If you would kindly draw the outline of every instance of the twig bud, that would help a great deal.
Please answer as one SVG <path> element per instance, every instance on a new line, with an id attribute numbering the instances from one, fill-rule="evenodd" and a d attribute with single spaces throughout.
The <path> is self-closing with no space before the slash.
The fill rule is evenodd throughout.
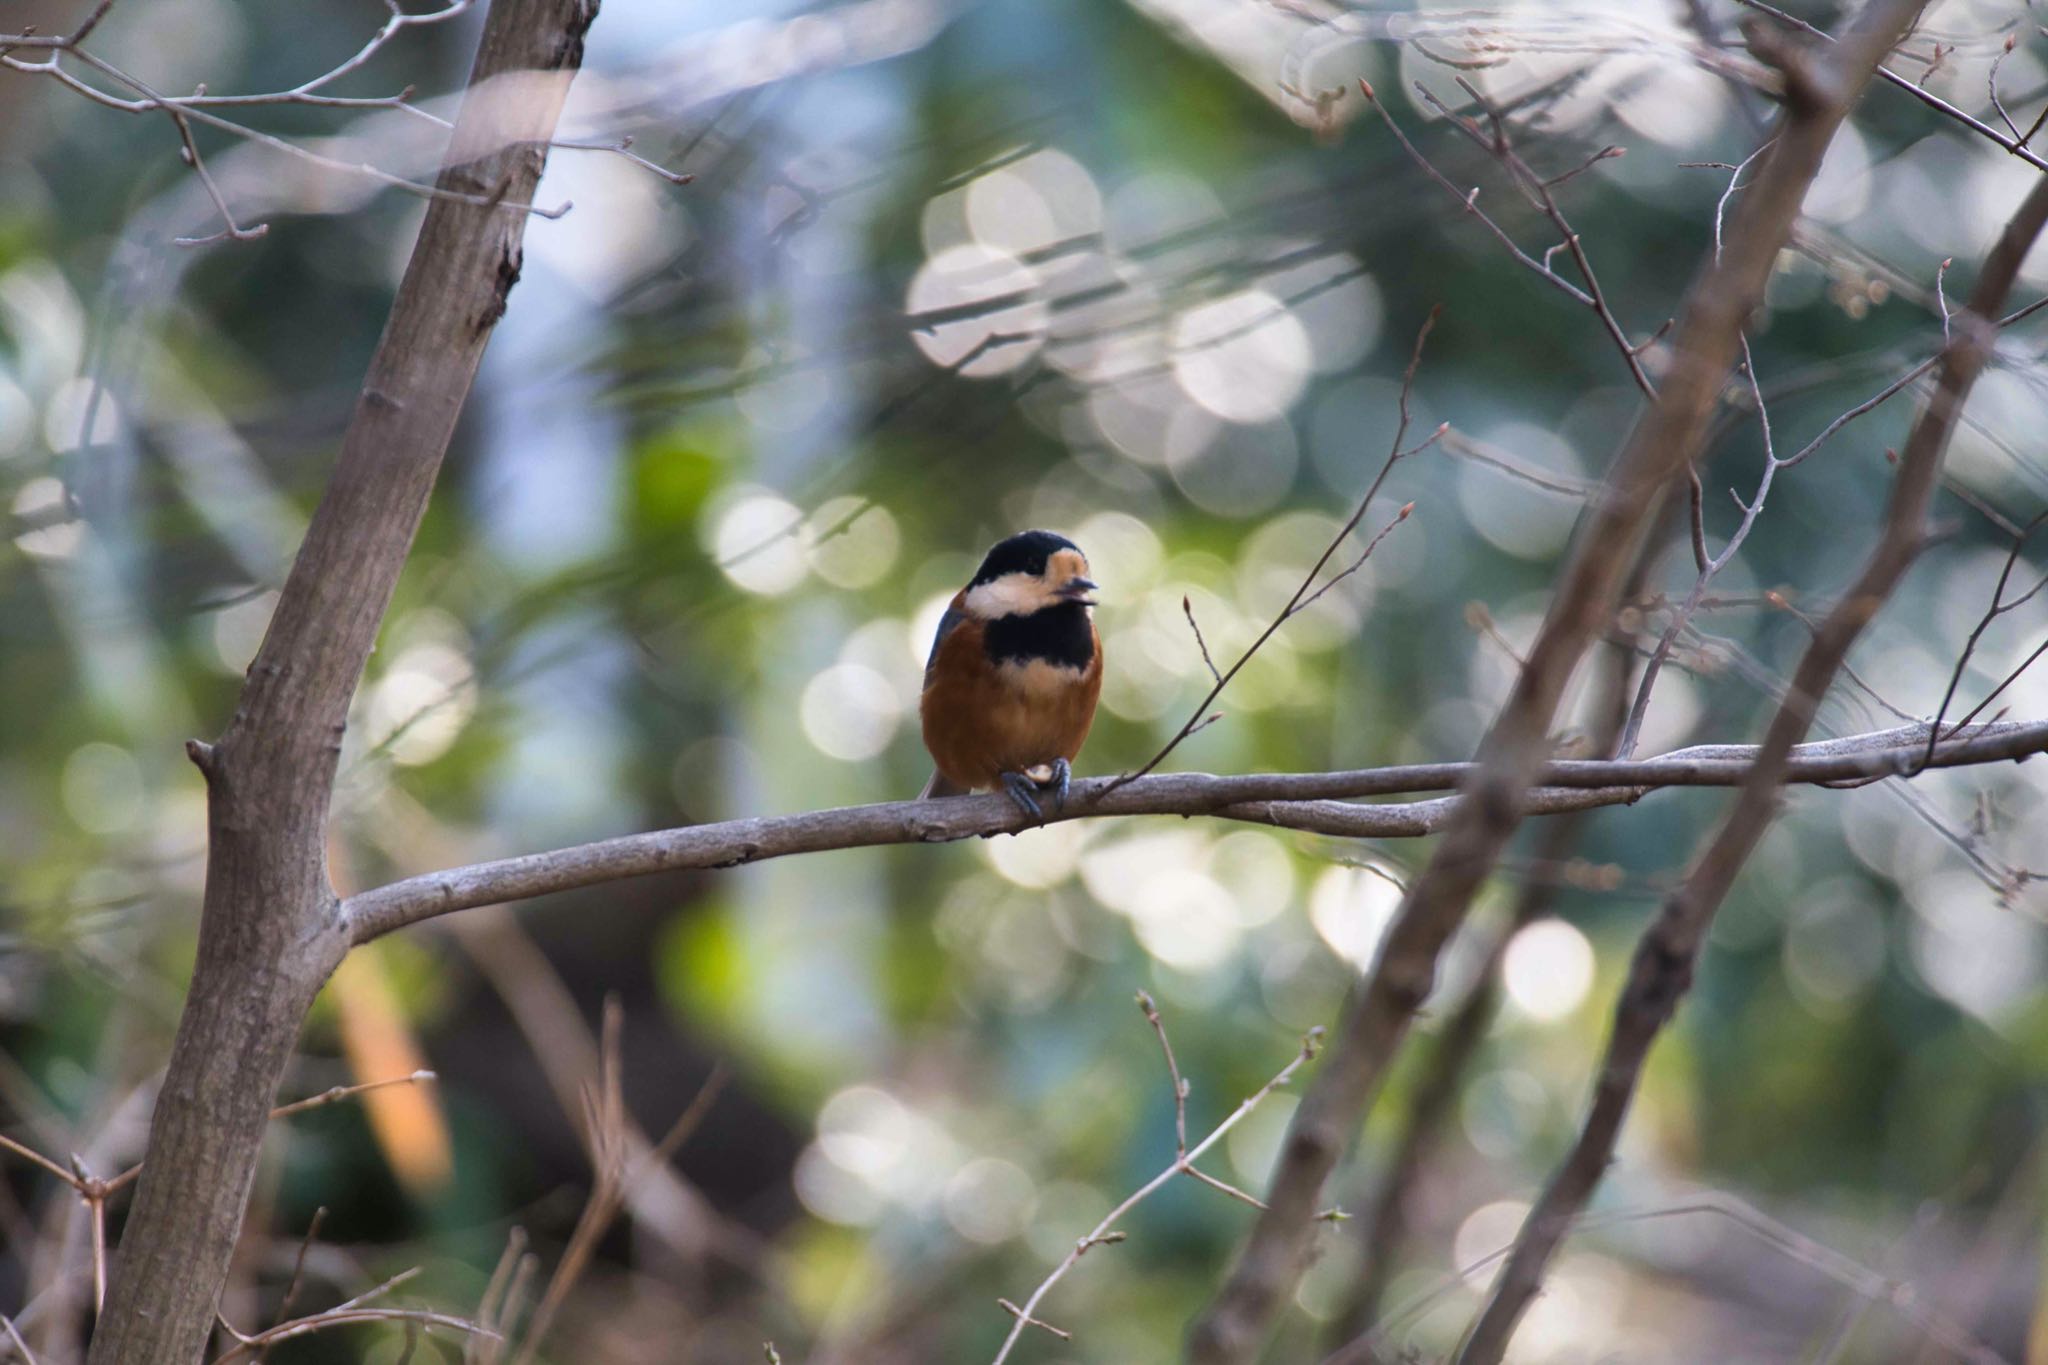
<path id="1" fill-rule="evenodd" d="M 1357 81 L 1361 93 L 1368 102 L 1376 103 L 1376 96 L 1373 88 L 1368 81 L 1361 77 Z"/>

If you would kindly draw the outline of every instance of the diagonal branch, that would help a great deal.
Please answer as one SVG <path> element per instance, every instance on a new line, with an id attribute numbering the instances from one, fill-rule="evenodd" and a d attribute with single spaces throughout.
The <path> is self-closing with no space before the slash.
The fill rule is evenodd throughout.
<path id="1" fill-rule="evenodd" d="M 1548 615 L 1510 697 L 1479 749 L 1479 765 L 1433 859 L 1405 896 L 1369 980 L 1354 988 L 1326 1060 L 1289 1125 L 1268 1203 L 1214 1302 L 1194 1328 L 1187 1357 L 1198 1365 L 1233 1365 L 1256 1357 L 1271 1322 L 1304 1270 L 1324 1182 L 1354 1137 L 1411 1020 L 1433 985 L 1437 958 L 1521 820 L 1527 795 L 1547 754 L 1549 728 L 1568 680 L 1590 640 L 1612 617 L 1624 576 L 1652 522 L 1661 495 L 1699 454 L 1709 417 L 1736 356 L 1739 338 L 1836 131 L 1877 66 L 1918 16 L 1925 0 L 1873 0 L 1862 9 L 1840 43 L 1814 52 L 1798 48 L 1778 34 L 1752 30 L 1751 47 L 1786 76 L 1786 105 L 1771 145 L 1731 217 L 1720 254 L 1708 257 L 1689 290 L 1670 338 L 1670 365 L 1658 392 L 1629 435 L 1583 522 Z"/>
<path id="2" fill-rule="evenodd" d="M 1907 440 L 1879 539 L 1858 579 L 1821 625 L 1795 672 L 1792 687 L 1773 718 L 1760 757 L 1716 835 L 1685 882 L 1666 900 L 1642 937 L 1617 1005 L 1612 1035 L 1598 1075 L 1594 1099 L 1578 1139 L 1530 1214 L 1491 1297 L 1458 1358 L 1459 1365 L 1493 1365 L 1501 1359 L 1522 1312 L 1541 1285 L 1549 1259 L 1606 1170 L 1648 1052 L 1690 983 L 1693 966 L 1713 915 L 1777 812 L 1779 779 L 1856 639 L 1909 569 L 1926 537 L 1925 523 L 1947 445 L 1970 389 L 1992 353 L 1995 318 L 2032 243 L 2048 220 L 2048 178 L 2038 182 L 2000 238 L 1942 357 L 1937 385 Z"/>

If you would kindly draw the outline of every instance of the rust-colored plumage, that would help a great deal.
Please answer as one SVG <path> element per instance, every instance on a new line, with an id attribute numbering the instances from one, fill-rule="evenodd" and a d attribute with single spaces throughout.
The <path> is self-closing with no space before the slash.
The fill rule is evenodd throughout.
<path id="1" fill-rule="evenodd" d="M 994 547 L 972 582 L 954 597 L 942 621 L 930 655 L 920 707 L 924 740 L 938 770 L 925 795 L 942 796 L 977 790 L 1005 790 L 1030 814 L 1039 814 L 1034 793 L 1047 785 L 1063 802 L 1070 765 L 1089 734 L 1101 687 L 1103 661 L 1099 635 L 1093 625 L 1087 561 L 1070 541 L 1047 532 L 1025 532 Z"/>
<path id="2" fill-rule="evenodd" d="M 1090 730 L 1101 687 L 1102 660 L 1098 637 L 1090 662 L 1078 672 L 1036 660 L 1023 665 L 993 663 L 986 655 L 984 624 L 971 618 L 962 621 L 940 642 L 920 707 L 925 741 L 942 779 L 961 790 L 999 790 L 1003 772 L 1021 772 L 1076 758 Z"/>

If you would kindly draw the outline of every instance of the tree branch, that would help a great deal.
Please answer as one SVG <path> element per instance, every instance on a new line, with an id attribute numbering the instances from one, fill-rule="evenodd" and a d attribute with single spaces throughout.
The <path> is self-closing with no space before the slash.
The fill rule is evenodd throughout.
<path id="1" fill-rule="evenodd" d="M 357 945 L 440 914 L 678 869 L 721 869 L 787 856 L 861 847 L 942 842 L 1026 831 L 1039 825 L 1000 794 L 871 804 L 778 816 L 752 817 L 632 835 L 414 876 L 348 897 L 340 909 L 351 941 Z M 1451 825 L 1460 797 L 1388 805 L 1351 804 L 1355 798 L 1462 789 L 1479 771 L 1474 763 L 1440 763 L 1321 773 L 1224 775 L 1173 772 L 1128 781 L 1100 778 L 1076 782 L 1064 811 L 1049 813 L 1046 823 L 1118 815 L 1206 815 L 1345 837 L 1421 837 Z M 1527 813 L 1551 813 L 1629 803 L 1660 787 L 1741 785 L 1760 750 L 1750 745 L 1703 745 L 1640 761 L 1559 760 L 1537 769 Z M 1917 724 L 1800 746 L 1781 780 L 1816 784 L 1863 781 L 1919 771 L 1929 726 Z M 2048 750 L 2048 722 L 1977 724 L 1942 740 L 1931 767 L 1964 766 L 2019 759 Z"/>
<path id="2" fill-rule="evenodd" d="M 2048 178 L 2043 178 L 2025 200 L 1989 257 L 1968 308 L 1952 329 L 1934 392 L 1908 437 L 1879 539 L 1858 579 L 1819 627 L 1771 724 L 1761 754 L 1720 829 L 1687 880 L 1663 904 L 1642 938 L 1616 1007 L 1615 1022 L 1590 1109 L 1576 1142 L 1525 1222 L 1488 1303 L 1458 1357 L 1459 1365 L 1493 1365 L 1500 1360 L 1524 1309 L 1539 1289 L 1550 1258 L 1607 1168 L 1650 1048 L 1689 986 L 1695 961 L 1712 917 L 1777 812 L 1779 779 L 1855 641 L 1909 568 L 1924 541 L 1926 517 L 1948 442 L 1970 390 L 1992 351 L 1995 318 L 2030 247 L 2048 220 Z"/>
<path id="3" fill-rule="evenodd" d="M 1511 696 L 1480 747 L 1479 765 L 1434 857 L 1405 897 L 1369 980 L 1353 991 L 1325 1062 L 1293 1116 L 1264 1212 L 1211 1307 L 1194 1328 L 1187 1357 L 1199 1365 L 1235 1365 L 1253 1358 L 1305 1264 L 1323 1183 L 1356 1132 L 1414 1013 L 1431 989 L 1437 957 L 1518 824 L 1546 751 L 1548 730 L 1565 686 L 1592 636 L 1611 620 L 1624 574 L 1647 531 L 1659 496 L 1695 460 L 1746 323 L 1838 126 L 1878 65 L 1918 15 L 1924 0 L 1871 0 L 1837 46 L 1811 53 L 1766 39 L 1753 44 L 1787 75 L 1787 106 L 1747 191 L 1735 205 L 1720 253 L 1709 256 L 1688 291 L 1671 336 L 1669 368 L 1658 393 L 1620 449 L 1602 489 L 1584 519 L 1548 615 Z"/>
<path id="4" fill-rule="evenodd" d="M 351 699 L 489 336 L 518 277 L 526 214 L 597 0 L 500 0 L 490 8 L 446 160 L 335 466 L 227 729 L 216 745 L 192 748 L 209 785 L 209 860 L 194 974 L 152 1120 L 147 1156 L 92 1346 L 89 1365 L 189 1365 L 204 1348 L 249 1193 L 264 1124 L 307 1006 L 349 945 L 325 869 L 325 830 L 340 740 Z"/>

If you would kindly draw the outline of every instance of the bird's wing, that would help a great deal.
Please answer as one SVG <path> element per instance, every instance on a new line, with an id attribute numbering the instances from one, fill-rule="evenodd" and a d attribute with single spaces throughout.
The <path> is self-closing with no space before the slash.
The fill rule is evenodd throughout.
<path id="1" fill-rule="evenodd" d="M 947 608 L 938 625 L 924 672 L 924 687 L 929 688 L 941 647 L 949 634 L 967 618 L 967 613 L 958 605 L 957 598 L 955 603 Z"/>

